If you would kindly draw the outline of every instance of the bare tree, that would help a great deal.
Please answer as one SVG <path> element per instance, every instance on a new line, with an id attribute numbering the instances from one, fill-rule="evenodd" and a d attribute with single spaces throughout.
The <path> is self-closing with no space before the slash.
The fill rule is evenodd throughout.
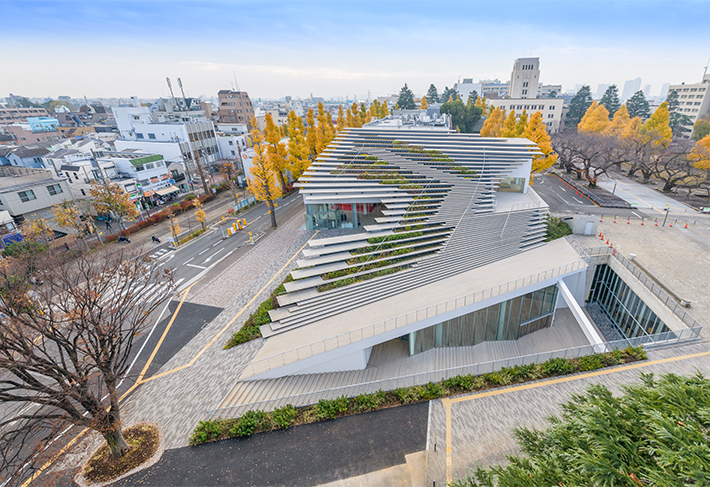
<path id="1" fill-rule="evenodd" d="M 567 131 L 555 135 L 551 140 L 553 148 L 559 156 L 559 164 L 566 168 L 567 172 L 580 171 L 590 187 L 595 187 L 600 176 L 608 172 L 611 167 L 619 164 L 624 160 L 624 156 L 615 138 L 602 135 L 589 134 Z"/>
<path id="2" fill-rule="evenodd" d="M 695 168 L 690 156 L 694 146 L 692 140 L 676 139 L 666 148 L 654 157 L 654 174 L 664 185 L 662 189 L 663 192 L 670 192 L 677 186 L 697 187 L 703 179 L 705 175 L 702 171 Z"/>
<path id="3" fill-rule="evenodd" d="M 38 454 L 45 447 L 35 433 L 42 431 L 51 432 L 71 424 L 96 430 L 105 438 L 112 454 L 119 458 L 129 448 L 123 436 L 117 387 L 129 368 L 129 355 L 134 342 L 146 325 L 148 317 L 173 290 L 172 271 L 150 267 L 134 254 L 113 251 L 99 254 L 83 254 L 71 261 L 57 262 L 58 256 L 48 256 L 41 266 L 20 257 L 4 263 L 0 272 L 0 405 L 3 409 L 0 424 L 0 481 L 19 478 L 27 465 L 39 463 Z M 42 269 L 41 285 L 28 278 L 36 268 Z"/>

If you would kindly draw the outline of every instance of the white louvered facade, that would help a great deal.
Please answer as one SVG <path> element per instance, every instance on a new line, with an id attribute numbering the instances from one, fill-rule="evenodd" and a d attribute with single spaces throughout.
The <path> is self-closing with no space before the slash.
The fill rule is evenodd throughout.
<path id="1" fill-rule="evenodd" d="M 420 309 L 436 290 L 451 300 L 489 287 L 485 282 L 470 283 L 498 264 L 502 270 L 490 283 L 510 275 L 515 279 L 525 277 L 527 269 L 505 268 L 509 260 L 530 250 L 540 270 L 553 267 L 556 258 L 543 247 L 548 208 L 528 185 L 533 156 L 540 154 L 538 147 L 527 139 L 487 138 L 440 129 L 390 126 L 386 123 L 343 130 L 297 182 L 307 208 L 306 223 L 311 228 L 354 228 L 350 234 L 312 239 L 291 274 L 292 281 L 285 283 L 286 292 L 278 297 L 280 307 L 270 312 L 272 323 L 261 326 L 265 344 L 242 376 L 242 381 L 296 374 L 365 368 L 372 345 L 390 340 L 495 301 L 472 304 L 463 299 L 459 311 L 428 312 L 423 319 L 402 316 Z M 524 284 L 499 297 L 505 299 L 553 284 L 565 277 L 558 273 L 556 280 Z M 570 248 L 563 260 L 572 262 L 579 258 Z M 392 319 L 395 325 L 383 325 L 382 332 L 373 324 Z M 576 280 L 583 267 L 575 267 Z"/>

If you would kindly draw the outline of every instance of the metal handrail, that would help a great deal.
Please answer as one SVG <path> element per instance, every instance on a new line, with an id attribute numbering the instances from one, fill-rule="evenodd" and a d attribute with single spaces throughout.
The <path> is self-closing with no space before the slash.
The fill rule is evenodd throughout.
<path id="1" fill-rule="evenodd" d="M 587 266 L 583 259 L 571 263 L 511 281 L 460 297 L 420 309 L 350 331 L 335 335 L 310 344 L 284 351 L 252 362 L 245 368 L 244 373 L 250 376 L 299 361 L 385 332 L 392 331 L 410 324 L 488 299 L 537 283 L 573 272 Z M 266 370 L 257 370 L 257 364 L 268 363 Z"/>
<path id="2" fill-rule="evenodd" d="M 272 399 L 208 410 L 209 418 L 213 419 L 215 415 L 235 417 L 260 405 L 259 409 L 268 410 L 288 404 L 293 400 L 303 399 L 300 405 L 316 404 L 326 394 L 332 397 L 338 397 L 344 395 L 351 397 L 358 394 L 366 393 L 365 388 L 371 392 L 425 384 L 431 381 L 438 381 L 464 374 L 478 375 L 513 366 L 540 363 L 553 358 L 577 358 L 582 356 L 635 346 L 646 346 L 663 345 L 697 339 L 702 328 L 699 324 L 697 327 L 675 331 L 662 332 L 652 335 L 625 339 L 593 345 L 588 345 L 513 357 L 491 361 L 448 368 L 353 384 L 303 393 Z M 347 389 L 358 389 L 352 391 Z M 240 414 L 229 414 L 235 412 Z"/>

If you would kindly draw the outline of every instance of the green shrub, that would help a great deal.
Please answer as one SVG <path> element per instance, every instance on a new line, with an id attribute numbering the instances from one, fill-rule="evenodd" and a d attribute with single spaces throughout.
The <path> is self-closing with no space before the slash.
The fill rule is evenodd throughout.
<path id="1" fill-rule="evenodd" d="M 647 356 L 646 352 L 643 347 L 636 347 L 630 346 L 623 350 L 623 353 L 635 360 L 646 360 Z"/>
<path id="2" fill-rule="evenodd" d="M 278 428 L 282 429 L 286 429 L 292 424 L 295 419 L 297 415 L 297 411 L 295 407 L 289 404 L 283 407 L 275 409 L 272 413 L 272 417 L 273 421 Z"/>
<path id="3" fill-rule="evenodd" d="M 268 415 L 263 411 L 257 410 L 255 411 L 248 411 L 230 428 L 229 432 L 232 437 L 242 437 L 251 436 L 257 428 L 262 430 L 270 428 L 271 423 Z"/>
<path id="4" fill-rule="evenodd" d="M 386 393 L 382 389 L 372 394 L 363 394 L 359 395 L 354 399 L 355 409 L 358 411 L 368 411 L 377 409 L 381 405 L 385 402 L 386 398 Z"/>
<path id="5" fill-rule="evenodd" d="M 562 375 L 571 373 L 574 371 L 572 366 L 566 359 L 562 358 L 552 358 L 542 364 L 543 370 L 546 375 Z"/>
<path id="6" fill-rule="evenodd" d="M 438 398 L 444 396 L 448 394 L 448 389 L 439 383 L 435 383 L 430 381 L 423 389 L 421 392 L 421 398 L 425 400 L 430 400 Z"/>
<path id="7" fill-rule="evenodd" d="M 572 230 L 567 223 L 556 217 L 548 216 L 547 223 L 547 231 L 545 241 L 548 242 L 572 234 Z"/>
<path id="8" fill-rule="evenodd" d="M 200 421 L 190 437 L 189 442 L 190 445 L 195 445 L 218 439 L 222 436 L 223 431 L 223 427 L 221 422 L 214 420 L 208 420 L 204 421 Z"/>
<path id="9" fill-rule="evenodd" d="M 584 356 L 573 360 L 572 363 L 578 371 L 588 371 L 600 369 L 604 366 L 601 357 L 597 355 L 592 355 L 588 356 Z"/>
<path id="10" fill-rule="evenodd" d="M 421 399 L 421 394 L 424 388 L 420 386 L 410 386 L 412 387 L 399 388 L 395 389 L 393 393 L 398 400 L 403 404 L 415 402 Z"/>
<path id="11" fill-rule="evenodd" d="M 326 419 L 333 419 L 339 415 L 347 412 L 348 410 L 349 401 L 347 397 L 342 396 L 336 399 L 330 400 L 321 399 L 316 406 L 316 417 L 321 420 Z"/>
<path id="12" fill-rule="evenodd" d="M 194 200 L 196 198 L 194 194 L 188 194 L 185 198 L 185 200 L 190 201 Z"/>

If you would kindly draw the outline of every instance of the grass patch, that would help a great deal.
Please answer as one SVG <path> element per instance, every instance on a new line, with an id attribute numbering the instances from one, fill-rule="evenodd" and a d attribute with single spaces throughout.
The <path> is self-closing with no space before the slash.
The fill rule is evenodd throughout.
<path id="1" fill-rule="evenodd" d="M 335 399 L 321 399 L 314 405 L 299 407 L 288 405 L 270 412 L 260 411 L 249 411 L 240 418 L 217 421 L 200 421 L 190 437 L 189 442 L 192 446 L 221 439 L 248 436 L 256 433 L 288 428 L 295 425 L 306 424 L 365 412 L 451 396 L 563 375 L 588 371 L 648 359 L 644 347 L 627 347 L 626 349 L 572 359 L 556 358 L 543 363 L 503 368 L 499 371 L 474 376 L 470 374 L 457 376 L 437 382 L 385 391 L 380 390 L 371 394 L 361 394 L 353 398 L 342 396 Z"/>
<path id="2" fill-rule="evenodd" d="M 224 349 L 228 349 L 255 339 L 261 337 L 260 326 L 271 323 L 271 319 L 268 312 L 279 307 L 277 296 L 286 293 L 284 284 L 293 280 L 290 273 L 286 278 L 271 294 L 267 299 L 263 301 L 255 312 L 246 320 L 244 324 L 225 344 Z"/>
<path id="3" fill-rule="evenodd" d="M 545 240 L 547 242 L 572 234 L 572 230 L 567 223 L 563 221 L 559 218 L 552 216 L 548 216 L 546 225 L 547 229 Z"/>
<path id="4" fill-rule="evenodd" d="M 159 433 L 156 427 L 148 424 L 139 424 L 128 428 L 123 433 L 124 437 L 129 446 L 129 450 L 121 459 L 114 459 L 110 453 L 108 445 L 104 443 L 94 455 L 87 462 L 81 475 L 90 483 L 109 482 L 149 460 L 156 452 L 160 444 Z"/>

